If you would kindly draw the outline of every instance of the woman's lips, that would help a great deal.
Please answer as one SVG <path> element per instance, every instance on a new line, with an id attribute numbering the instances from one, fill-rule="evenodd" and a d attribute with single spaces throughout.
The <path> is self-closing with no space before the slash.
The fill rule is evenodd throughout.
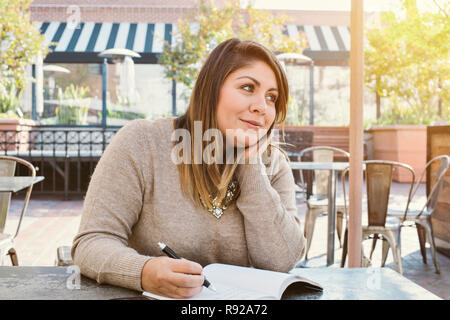
<path id="1" fill-rule="evenodd" d="M 258 122 L 252 121 L 241 119 L 240 120 L 244 123 L 248 126 L 248 127 L 252 129 L 256 129 L 257 130 L 262 128 L 262 124 L 261 126 Z"/>

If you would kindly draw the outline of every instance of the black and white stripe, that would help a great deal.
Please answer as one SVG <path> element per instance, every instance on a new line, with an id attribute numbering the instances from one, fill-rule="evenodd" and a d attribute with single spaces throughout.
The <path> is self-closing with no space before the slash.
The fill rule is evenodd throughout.
<path id="1" fill-rule="evenodd" d="M 57 42 L 57 44 L 51 47 L 53 54 L 60 56 L 64 53 L 72 53 L 78 56 L 83 53 L 93 55 L 110 48 L 126 48 L 150 57 L 163 52 L 164 40 L 173 45 L 177 40 L 176 35 L 178 31 L 177 24 L 161 23 L 143 23 L 81 22 L 76 26 L 63 22 L 42 22 L 38 24 L 41 34 L 45 34 L 45 43 Z M 296 25 L 290 24 L 286 26 L 285 33 L 295 40 L 300 32 L 304 32 L 308 43 L 308 48 L 304 50 L 305 55 L 309 56 L 315 60 L 347 59 L 350 49 L 350 34 L 348 26 L 304 25 Z M 198 24 L 192 22 L 191 30 L 198 29 Z"/>
<path id="2" fill-rule="evenodd" d="M 293 25 L 287 25 L 286 27 L 288 35 L 292 38 L 296 38 L 300 32 L 304 32 L 308 43 L 308 51 L 350 51 L 350 35 L 349 28 L 345 26 L 327 26 L 299 25 L 301 26 Z"/>
<path id="3" fill-rule="evenodd" d="M 172 42 L 172 32 L 175 25 L 162 23 L 117 23 L 105 22 L 101 23 L 89 22 L 84 22 L 80 23 L 74 28 L 64 22 L 44 22 L 39 24 L 40 32 L 45 35 L 45 45 L 55 41 L 58 44 L 52 47 L 52 52 L 100 52 L 107 49 L 114 48 L 126 48 L 141 53 L 161 53 L 163 50 L 164 41 Z"/>

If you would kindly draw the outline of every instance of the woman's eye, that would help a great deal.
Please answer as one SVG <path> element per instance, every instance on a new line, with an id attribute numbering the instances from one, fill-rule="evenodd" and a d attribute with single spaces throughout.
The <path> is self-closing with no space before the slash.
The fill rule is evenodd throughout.
<path id="1" fill-rule="evenodd" d="M 272 102 L 275 102 L 277 100 L 277 96 L 271 94 L 267 96 L 268 100 Z"/>
<path id="2" fill-rule="evenodd" d="M 252 84 L 245 84 L 246 85 L 242 85 L 240 88 L 250 93 L 254 92 L 254 85 Z M 270 101 L 270 102 L 275 103 L 277 99 L 277 95 L 271 94 L 270 94 L 265 97 Z"/>
<path id="3" fill-rule="evenodd" d="M 254 87 L 252 86 L 254 85 L 247 84 L 242 86 L 241 85 L 241 89 L 246 90 L 244 91 L 252 92 Z"/>

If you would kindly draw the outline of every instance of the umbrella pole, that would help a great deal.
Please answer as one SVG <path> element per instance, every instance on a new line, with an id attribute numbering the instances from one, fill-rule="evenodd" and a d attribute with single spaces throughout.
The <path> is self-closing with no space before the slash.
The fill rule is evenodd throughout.
<path id="1" fill-rule="evenodd" d="M 310 68 L 310 105 L 309 103 L 310 115 L 309 124 L 312 125 L 314 125 L 314 63 L 315 62 L 311 61 Z"/>
<path id="2" fill-rule="evenodd" d="M 104 58 L 102 68 L 102 117 L 101 121 L 103 129 L 104 128 L 106 128 L 107 122 L 107 118 L 106 120 L 107 114 L 107 67 L 108 67 L 106 58 Z"/>
<path id="3" fill-rule="evenodd" d="M 361 223 L 363 178 L 362 166 L 363 156 L 363 69 L 364 65 L 363 54 L 363 0 L 352 0 L 351 13 L 351 39 L 350 62 L 351 75 L 350 84 L 350 156 L 349 189 L 349 194 L 348 259 L 348 266 L 352 268 L 361 266 L 361 257 L 362 235 Z"/>

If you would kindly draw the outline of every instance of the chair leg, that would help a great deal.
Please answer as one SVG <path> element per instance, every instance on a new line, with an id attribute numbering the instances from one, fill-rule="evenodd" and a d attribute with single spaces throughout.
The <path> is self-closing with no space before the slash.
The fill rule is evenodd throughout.
<path id="1" fill-rule="evenodd" d="M 340 248 L 342 248 L 342 233 L 344 216 L 343 212 L 338 211 L 337 214 L 336 226 L 336 230 L 338 237 Z"/>
<path id="2" fill-rule="evenodd" d="M 395 236 L 394 246 L 391 247 L 393 252 L 395 252 L 395 257 L 394 255 L 395 261 L 394 259 L 397 272 L 401 274 L 402 276 L 402 266 L 401 247 L 401 241 L 400 230 L 393 232 L 394 238 Z"/>
<path id="3" fill-rule="evenodd" d="M 345 229 L 344 237 L 344 241 L 342 250 L 341 265 L 340 265 L 342 269 L 345 265 L 346 257 L 347 256 L 348 244 L 348 228 Z"/>
<path id="4" fill-rule="evenodd" d="M 435 244 L 433 231 L 431 222 L 431 218 L 428 218 L 427 220 L 427 224 L 425 228 L 428 240 L 429 244 L 430 242 L 430 247 L 433 261 L 435 266 L 436 272 L 438 274 L 440 274 L 440 270 L 437 262 L 436 253 L 436 246 Z"/>
<path id="5" fill-rule="evenodd" d="M 425 242 L 426 244 L 426 232 L 425 228 L 418 223 L 416 223 L 416 226 L 419 240 L 421 255 L 422 253 L 423 263 L 426 264 L 427 264 L 426 251 Z"/>
<path id="6" fill-rule="evenodd" d="M 398 269 L 398 273 L 399 271 L 400 275 L 403 275 L 402 267 L 402 263 L 401 248 L 402 247 L 398 246 L 396 252 L 397 250 L 397 257 L 398 261 L 397 263 Z"/>
<path id="7" fill-rule="evenodd" d="M 381 267 L 384 267 L 385 265 L 386 260 L 388 255 L 389 249 L 390 248 L 389 243 L 387 240 L 383 239 L 382 246 L 382 260 Z"/>
<path id="8" fill-rule="evenodd" d="M 11 248 L 10 250 L 9 248 L 8 255 L 10 255 L 11 262 L 13 266 L 17 266 L 19 265 L 18 263 L 18 259 L 16 251 L 14 248 Z"/>
<path id="9" fill-rule="evenodd" d="M 316 213 L 314 209 L 308 208 L 307 211 L 305 221 L 305 225 L 304 234 L 306 239 L 306 243 L 305 260 L 309 259 L 308 258 L 308 253 L 311 245 L 311 241 L 313 236 L 314 231 L 315 223 L 317 217 Z"/>
<path id="10" fill-rule="evenodd" d="M 389 242 L 389 245 L 392 250 L 394 262 L 394 267 L 397 272 L 401 274 L 402 274 L 402 268 L 401 253 L 400 232 L 398 231 L 394 231 L 392 232 L 387 232 L 382 235 L 386 238 L 385 239 Z"/>
<path id="11" fill-rule="evenodd" d="M 362 268 L 367 268 L 372 266 L 372 264 L 371 259 L 366 257 L 364 251 L 364 247 L 362 243 L 361 244 L 361 264 L 360 264 Z M 363 234 L 363 238 L 364 240 L 364 236 Z"/>
<path id="12" fill-rule="evenodd" d="M 378 234 L 374 234 L 374 238 L 373 238 L 371 250 L 370 255 L 370 259 L 372 259 L 372 256 L 375 249 L 378 238 Z"/>
<path id="13" fill-rule="evenodd" d="M 363 247 L 361 247 L 361 267 L 366 268 L 371 267 L 372 265 L 371 259 L 367 258 L 364 253 Z"/>

